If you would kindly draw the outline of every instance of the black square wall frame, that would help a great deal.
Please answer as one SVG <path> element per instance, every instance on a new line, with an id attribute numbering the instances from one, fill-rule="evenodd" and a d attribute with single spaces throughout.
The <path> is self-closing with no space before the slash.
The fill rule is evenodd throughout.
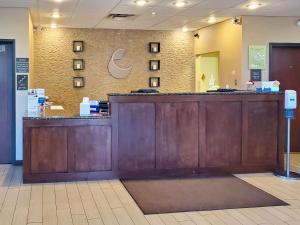
<path id="1" fill-rule="evenodd" d="M 152 71 L 156 71 L 160 70 L 160 60 L 150 60 L 149 63 L 149 70 Z"/>
<path id="2" fill-rule="evenodd" d="M 149 52 L 152 53 L 159 53 L 160 51 L 160 43 L 158 42 L 150 42 L 149 45 Z"/>
<path id="3" fill-rule="evenodd" d="M 85 66 L 84 60 L 82 59 L 73 59 L 73 70 L 84 70 Z"/>
<path id="4" fill-rule="evenodd" d="M 84 42 L 82 41 L 73 41 L 73 52 L 83 52 L 84 50 Z"/>

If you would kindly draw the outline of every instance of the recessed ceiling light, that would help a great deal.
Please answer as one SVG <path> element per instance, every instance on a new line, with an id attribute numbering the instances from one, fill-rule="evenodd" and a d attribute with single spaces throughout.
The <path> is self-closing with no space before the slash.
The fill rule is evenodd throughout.
<path id="1" fill-rule="evenodd" d="M 253 2 L 249 3 L 246 7 L 251 10 L 254 10 L 262 6 L 262 4 L 258 2 Z"/>
<path id="2" fill-rule="evenodd" d="M 62 16 L 58 13 L 60 12 L 55 12 L 53 13 L 52 14 L 52 18 L 53 18 L 57 19 L 61 17 Z"/>
<path id="3" fill-rule="evenodd" d="M 213 16 L 211 16 L 210 18 L 209 16 L 208 23 L 212 24 L 215 23 L 216 23 L 217 19 Z"/>
<path id="4" fill-rule="evenodd" d="M 179 8 L 183 7 L 187 5 L 187 2 L 185 1 L 179 0 L 173 3 L 173 5 L 177 7 L 178 8 Z"/>
<path id="5" fill-rule="evenodd" d="M 150 14 L 155 15 L 156 15 L 156 11 L 155 13 L 154 11 Z"/>
<path id="6" fill-rule="evenodd" d="M 52 23 L 50 27 L 54 29 L 58 28 L 57 27 L 57 24 L 53 23 Z"/>
<path id="7" fill-rule="evenodd" d="M 147 4 L 148 2 L 148 0 L 136 0 L 135 3 L 140 6 L 143 6 Z"/>
<path id="8" fill-rule="evenodd" d="M 183 31 L 181 32 L 187 32 L 188 30 L 189 29 L 185 26 L 183 26 L 181 30 Z"/>

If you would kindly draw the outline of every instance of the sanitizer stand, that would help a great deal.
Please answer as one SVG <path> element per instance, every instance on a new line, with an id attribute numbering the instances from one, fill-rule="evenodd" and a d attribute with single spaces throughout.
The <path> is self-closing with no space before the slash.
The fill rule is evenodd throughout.
<path id="1" fill-rule="evenodd" d="M 279 174 L 280 177 L 284 179 L 300 179 L 300 174 L 295 173 L 290 171 L 290 154 L 291 148 L 290 150 L 291 128 L 291 120 L 294 119 L 294 110 L 296 109 L 297 103 L 296 93 L 297 92 L 288 90 L 285 94 L 285 108 L 286 128 L 286 167 L 285 172 L 284 170 L 282 174 Z"/>

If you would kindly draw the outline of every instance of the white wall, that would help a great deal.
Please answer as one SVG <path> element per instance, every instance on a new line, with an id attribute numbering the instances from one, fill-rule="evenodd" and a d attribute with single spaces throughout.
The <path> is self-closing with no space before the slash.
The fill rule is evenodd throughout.
<path id="1" fill-rule="evenodd" d="M 242 73 L 243 75 L 242 80 L 243 84 L 250 79 L 250 71 L 248 65 L 248 49 L 249 45 L 267 45 L 267 52 L 266 69 L 262 71 L 262 80 L 269 80 L 269 42 L 286 43 L 300 43 L 300 27 L 297 26 L 296 23 L 300 18 L 300 17 L 271 17 L 243 16 L 242 43 Z"/>
<path id="2" fill-rule="evenodd" d="M 0 39 L 15 39 L 16 49 L 16 58 L 29 58 L 29 25 L 30 15 L 28 10 L 24 8 L 0 8 Z M 23 142 L 23 137 L 22 118 L 26 112 L 27 106 L 27 91 L 16 91 L 16 160 L 22 160 Z"/>

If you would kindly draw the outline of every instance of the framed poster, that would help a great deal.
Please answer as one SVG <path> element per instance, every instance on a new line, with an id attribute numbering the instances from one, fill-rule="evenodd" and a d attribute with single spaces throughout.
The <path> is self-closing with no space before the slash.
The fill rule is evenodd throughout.
<path id="1" fill-rule="evenodd" d="M 258 69 L 262 70 L 265 69 L 266 63 L 266 46 L 264 45 L 250 45 L 249 48 L 249 69 Z"/>

